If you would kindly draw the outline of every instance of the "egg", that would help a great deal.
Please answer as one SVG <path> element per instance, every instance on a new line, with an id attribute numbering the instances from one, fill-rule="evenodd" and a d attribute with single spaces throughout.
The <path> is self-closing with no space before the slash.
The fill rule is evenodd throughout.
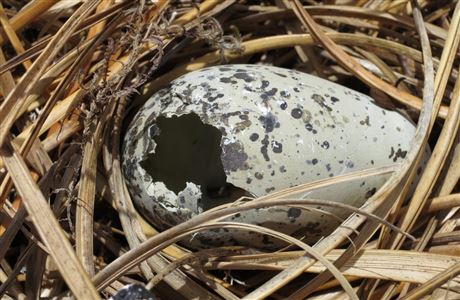
<path id="1" fill-rule="evenodd" d="M 415 131 L 414 125 L 400 113 L 379 107 L 370 97 L 329 81 L 297 71 L 270 66 L 237 64 L 210 67 L 183 75 L 155 94 L 140 108 L 130 124 L 124 138 L 122 165 L 129 191 L 139 212 L 157 228 L 163 230 L 188 220 L 194 216 L 214 207 L 237 200 L 241 197 L 257 197 L 301 184 L 364 169 L 379 167 L 401 162 L 410 148 Z M 308 210 L 297 207 L 272 207 L 242 212 L 231 217 L 227 220 L 265 226 L 301 239 L 310 244 L 331 232 L 350 212 L 335 208 L 308 206 Z M 198 233 L 187 239 L 186 244 L 194 248 L 230 245 L 244 245 L 264 249 L 275 249 L 284 244 L 272 237 L 255 232 L 233 229 L 217 229 Z M 359 207 L 385 183 L 390 175 L 380 175 L 328 187 L 290 197 L 334 200 Z"/>

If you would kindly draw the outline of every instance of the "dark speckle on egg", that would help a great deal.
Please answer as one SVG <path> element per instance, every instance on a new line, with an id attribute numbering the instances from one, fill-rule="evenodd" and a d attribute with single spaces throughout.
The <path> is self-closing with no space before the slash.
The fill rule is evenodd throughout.
<path id="1" fill-rule="evenodd" d="M 260 88 L 263 89 L 267 88 L 269 85 L 269 81 L 267 80 L 262 80 L 262 84 Z"/>
<path id="2" fill-rule="evenodd" d="M 396 162 L 398 158 L 405 158 L 407 153 L 407 151 L 403 151 L 400 147 L 396 152 L 393 159 L 393 162 Z"/>
<path id="3" fill-rule="evenodd" d="M 284 101 L 282 101 L 280 105 L 280 107 L 283 111 L 284 110 L 287 108 L 287 103 Z"/>
<path id="4" fill-rule="evenodd" d="M 263 127 L 267 133 L 272 132 L 275 127 L 276 127 L 277 123 L 276 115 L 275 117 L 272 113 L 268 113 L 265 115 L 263 115 L 259 117 L 259 121 L 261 122 Z"/>
<path id="5" fill-rule="evenodd" d="M 375 194 L 377 189 L 375 187 L 371 189 L 366 192 L 365 197 L 367 199 L 374 195 Z"/>
<path id="6" fill-rule="evenodd" d="M 370 120 L 369 116 L 365 116 L 367 117 L 365 119 L 360 121 L 360 124 L 363 125 L 370 126 Z"/>
<path id="7" fill-rule="evenodd" d="M 298 208 L 294 208 L 292 207 L 288 209 L 287 215 L 289 219 L 291 222 L 295 222 L 295 221 L 301 214 L 301 210 Z"/>
<path id="8" fill-rule="evenodd" d="M 126 286 L 125 286 L 116 293 L 111 299 L 116 300 L 136 300 L 138 299 L 153 300 L 157 299 L 154 295 L 143 286 L 139 284 L 130 284 Z"/>
<path id="9" fill-rule="evenodd" d="M 265 93 L 269 96 L 273 96 L 277 93 L 278 89 L 277 88 L 273 88 L 271 89 Z"/>
<path id="10" fill-rule="evenodd" d="M 258 172 L 257 171 L 254 175 L 255 178 L 259 180 L 262 180 L 263 178 L 263 174 L 262 174 Z"/>
<path id="11" fill-rule="evenodd" d="M 297 108 L 295 108 L 291 110 L 291 116 L 296 119 L 300 119 L 301 118 L 303 113 L 301 109 Z"/>
<path id="12" fill-rule="evenodd" d="M 348 161 L 346 164 L 347 167 L 349 168 L 353 168 L 354 167 L 354 163 L 352 161 Z"/>
<path id="13" fill-rule="evenodd" d="M 283 97 L 288 98 L 290 97 L 290 93 L 288 91 L 284 90 L 282 90 L 281 92 L 280 90 L 280 95 Z"/>
<path id="14" fill-rule="evenodd" d="M 261 141 L 262 145 L 262 148 L 261 146 L 260 150 L 265 160 L 266 161 L 270 161 L 270 159 L 268 155 L 268 148 L 269 142 L 268 135 L 265 135 L 264 139 Z"/>
<path id="15" fill-rule="evenodd" d="M 250 86 L 246 85 L 242 88 L 245 90 L 250 92 L 254 92 L 254 91 Z"/>
<path id="16" fill-rule="evenodd" d="M 236 73 L 232 76 L 238 79 L 241 79 L 245 81 L 245 82 L 249 82 L 254 81 L 254 78 L 247 73 L 245 72 L 240 72 Z"/>
<path id="17" fill-rule="evenodd" d="M 280 143 L 276 141 L 272 141 L 272 149 L 274 153 L 282 153 L 283 147 L 284 146 Z"/>
<path id="18" fill-rule="evenodd" d="M 239 141 L 234 143 L 230 143 L 222 145 L 222 153 L 221 157 L 223 166 L 226 173 L 230 172 L 234 172 L 239 169 L 244 170 L 248 170 L 248 165 L 246 162 L 249 156 L 244 152 L 244 147 Z"/>
<path id="19" fill-rule="evenodd" d="M 322 142 L 321 147 L 325 149 L 329 149 L 330 146 L 328 141 L 323 141 L 323 144 Z"/>
<path id="20" fill-rule="evenodd" d="M 231 79 L 232 78 L 225 77 L 221 77 L 220 80 L 220 82 L 225 83 L 235 83 L 237 82 Z"/>
<path id="21" fill-rule="evenodd" d="M 312 98 L 320 107 L 325 109 L 330 112 L 330 111 L 334 110 L 331 107 L 326 104 L 326 101 L 324 97 L 318 94 L 314 94 L 313 93 Z M 322 112 L 321 110 L 320 112 Z"/>
<path id="22" fill-rule="evenodd" d="M 288 77 L 284 74 L 282 74 L 278 72 L 275 72 L 273 73 L 281 77 L 285 78 Z"/>
<path id="23" fill-rule="evenodd" d="M 265 191 L 267 194 L 275 190 L 275 187 L 269 187 L 271 188 L 266 188 Z"/>
<path id="24" fill-rule="evenodd" d="M 318 159 L 314 158 L 315 159 L 305 161 L 308 163 L 306 164 L 316 165 L 318 163 Z"/>
<path id="25" fill-rule="evenodd" d="M 388 158 L 392 158 L 395 153 L 394 147 L 392 145 L 391 147 L 391 151 L 389 156 L 388 157 Z"/>

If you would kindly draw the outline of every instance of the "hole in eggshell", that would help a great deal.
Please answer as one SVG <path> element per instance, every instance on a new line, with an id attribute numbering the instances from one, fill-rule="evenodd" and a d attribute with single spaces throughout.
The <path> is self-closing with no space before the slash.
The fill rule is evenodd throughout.
<path id="1" fill-rule="evenodd" d="M 202 122 L 198 115 L 191 113 L 178 116 L 166 117 L 162 116 L 158 117 L 155 124 L 157 129 L 154 138 L 156 146 L 154 153 L 148 155 L 141 165 L 155 182 L 163 182 L 167 188 L 177 194 L 184 190 L 188 181 L 200 187 L 202 198 L 199 204 L 203 211 L 227 203 L 232 202 L 245 195 L 250 195 L 246 191 L 227 182 L 221 158 L 222 154 L 221 143 L 222 133 L 216 128 Z"/>

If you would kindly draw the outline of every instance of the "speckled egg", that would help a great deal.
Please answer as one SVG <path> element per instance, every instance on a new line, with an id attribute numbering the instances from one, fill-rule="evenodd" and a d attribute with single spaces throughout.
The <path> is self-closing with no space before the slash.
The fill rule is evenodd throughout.
<path id="1" fill-rule="evenodd" d="M 334 83 L 298 71 L 259 65 L 224 65 L 212 67 L 189 73 L 171 82 L 169 86 L 154 94 L 136 114 L 125 135 L 123 149 L 123 168 L 130 193 L 138 209 L 153 225 L 162 230 L 183 222 L 204 211 L 244 196 L 260 196 L 299 184 L 360 170 L 401 162 L 409 149 L 415 130 L 414 124 L 398 113 L 381 108 L 369 97 Z M 351 212 L 323 207 L 310 207 L 308 211 L 294 207 L 272 207 L 239 213 L 229 220 L 266 226 L 313 243 L 336 228 Z M 359 207 L 383 185 L 388 176 L 376 176 L 371 178 L 334 186 L 290 197 L 335 200 Z M 187 240 L 187 244 L 196 248 L 237 244 L 269 249 L 279 247 L 282 243 L 260 233 L 223 229 L 199 233 Z"/>

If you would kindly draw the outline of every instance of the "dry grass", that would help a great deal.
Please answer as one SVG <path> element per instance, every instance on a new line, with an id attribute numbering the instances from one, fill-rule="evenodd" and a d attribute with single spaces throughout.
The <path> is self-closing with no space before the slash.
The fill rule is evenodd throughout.
<path id="1" fill-rule="evenodd" d="M 124 1 L 102 0 L 74 1 L 6 0 L 0 3 L 0 175 L 0 200 L 3 205 L 0 217 L 0 295 L 13 298 L 64 297 L 71 294 L 80 299 L 108 297 L 130 282 L 144 284 L 161 299 L 349 299 L 421 299 L 429 295 L 436 299 L 460 299 L 460 294 L 459 182 L 460 174 L 460 152 L 458 129 L 460 122 L 460 82 L 459 75 L 460 1 L 296 0 L 204 0 L 195 5 L 190 1 Z M 405 111 L 418 124 L 413 146 L 403 163 L 385 168 L 371 169 L 308 183 L 267 195 L 253 201 L 218 207 L 160 234 L 138 215 L 132 203 L 122 176 L 119 151 L 125 115 L 169 81 L 187 72 L 223 62 L 263 63 L 296 69 L 354 87 L 361 86 L 379 102 Z M 245 210 L 282 204 L 295 206 L 318 204 L 354 211 L 332 234 L 312 246 L 278 232 L 255 225 L 218 221 L 227 216 Z M 271 254 L 240 247 L 225 247 L 192 252 L 174 243 L 200 230 L 223 227 L 257 231 L 277 237 L 295 246 Z M 359 209 L 337 204 L 333 200 L 293 199 L 299 193 L 377 174 L 392 174 L 388 182 Z M 433 152 L 414 191 L 408 186 L 417 171 L 422 151 L 428 143 Z"/>

